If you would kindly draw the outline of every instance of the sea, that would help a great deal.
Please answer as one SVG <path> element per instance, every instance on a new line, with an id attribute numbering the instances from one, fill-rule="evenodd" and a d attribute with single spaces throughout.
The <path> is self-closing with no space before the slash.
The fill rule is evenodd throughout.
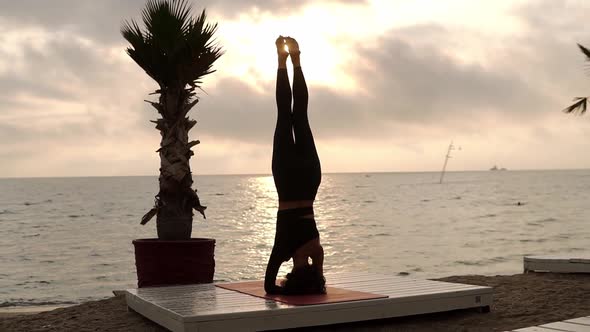
<path id="1" fill-rule="evenodd" d="M 434 278 L 455 275 L 504 275 L 521 273 L 523 256 L 533 254 L 580 253 L 588 250 L 590 243 L 590 170 L 507 171 L 447 172 L 441 185 L 438 172 L 410 173 L 366 173 L 324 174 L 315 205 L 315 215 L 325 253 L 325 271 L 332 273 L 355 271 L 398 275 L 410 278 Z M 155 219 L 142 227 L 139 220 L 152 207 L 158 188 L 157 176 L 128 177 L 32 178 L 0 179 L 0 308 L 18 307 L 65 306 L 112 296 L 112 291 L 137 287 L 132 239 L 156 237 Z M 277 208 L 277 197 L 272 177 L 267 175 L 196 175 L 194 180 L 203 204 L 208 206 L 206 221 L 198 215 L 194 216 L 193 237 L 215 238 L 216 281 L 262 280 L 273 242 Z M 290 261 L 281 268 L 279 276 L 289 272 L 291 265 Z"/>

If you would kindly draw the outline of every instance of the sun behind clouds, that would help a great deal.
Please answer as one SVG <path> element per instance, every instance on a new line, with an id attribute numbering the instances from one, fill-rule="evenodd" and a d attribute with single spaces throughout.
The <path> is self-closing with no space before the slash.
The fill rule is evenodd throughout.
<path id="1" fill-rule="evenodd" d="M 308 83 L 322 85 L 341 90 L 348 90 L 356 88 L 355 82 L 345 69 L 348 63 L 354 61 L 354 53 L 351 48 L 359 37 L 348 31 L 351 27 L 343 25 L 343 15 L 334 15 L 334 10 L 345 11 L 350 11 L 349 16 L 356 6 L 342 6 L 322 5 L 308 7 L 302 11 L 285 17 L 278 17 L 266 12 L 255 11 L 241 16 L 236 21 L 227 21 L 219 27 L 220 38 L 227 52 L 219 67 L 224 75 L 239 77 L 256 88 L 261 81 L 268 82 L 275 80 L 277 64 L 275 41 L 279 35 L 290 36 L 296 39 L 300 46 L 302 63 Z M 344 40 L 342 35 L 347 35 L 350 39 Z"/>

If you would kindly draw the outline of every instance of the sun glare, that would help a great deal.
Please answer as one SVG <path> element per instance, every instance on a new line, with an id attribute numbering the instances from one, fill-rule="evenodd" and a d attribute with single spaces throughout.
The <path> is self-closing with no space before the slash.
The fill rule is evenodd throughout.
<path id="1" fill-rule="evenodd" d="M 265 12 L 254 12 L 240 16 L 238 20 L 226 22 L 220 26 L 220 37 L 227 52 L 224 58 L 223 70 L 226 74 L 239 77 L 256 87 L 260 81 L 268 82 L 275 79 L 277 63 L 275 41 L 278 35 L 289 36 L 296 38 L 300 46 L 301 52 L 301 60 L 308 83 L 322 85 L 341 90 L 348 90 L 356 88 L 356 84 L 351 75 L 347 70 L 347 65 L 354 60 L 354 52 L 350 52 L 354 44 L 361 41 L 364 37 L 362 33 L 354 32 L 347 19 L 357 11 L 355 6 L 347 6 L 343 9 L 336 5 L 311 5 L 301 12 L 285 17 L 278 17 Z M 335 16 L 334 11 L 345 11 Z"/>
<path id="2" fill-rule="evenodd" d="M 280 16 L 275 13 L 258 9 L 244 13 L 236 19 L 229 21 L 225 20 L 220 26 L 220 38 L 227 52 L 220 60 L 220 74 L 241 78 L 255 89 L 259 89 L 275 79 L 277 62 L 274 42 L 278 35 L 291 36 L 297 39 L 300 45 L 302 64 L 308 83 L 325 86 L 342 91 L 358 91 L 362 90 L 354 78 L 353 70 L 364 63 L 365 59 L 359 58 L 359 49 L 379 47 L 380 38 L 389 31 L 406 27 L 425 25 L 439 25 L 462 31 L 468 29 L 485 33 L 496 33 L 512 35 L 523 29 L 518 20 L 510 14 L 512 0 L 499 0 L 493 3 L 482 3 L 465 0 L 452 0 L 442 3 L 432 0 L 402 0 L 398 1 L 380 0 L 373 0 L 363 4 L 311 3 L 301 10 L 296 10 Z M 479 47 L 475 39 L 476 48 L 460 47 L 452 47 L 453 57 L 467 63 L 482 58 L 480 53 L 472 51 Z M 513 0 L 520 2 L 525 0 Z M 447 41 L 451 44 L 455 41 Z"/>

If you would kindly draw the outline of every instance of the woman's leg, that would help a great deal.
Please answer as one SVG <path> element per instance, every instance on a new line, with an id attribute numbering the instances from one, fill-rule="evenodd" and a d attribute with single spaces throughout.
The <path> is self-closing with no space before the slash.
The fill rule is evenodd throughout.
<path id="1" fill-rule="evenodd" d="M 292 127 L 292 109 L 291 111 L 292 95 L 286 65 L 288 54 L 284 49 L 283 37 L 279 37 L 276 42 L 278 57 L 278 65 L 276 87 L 277 119 L 273 142 L 272 171 L 279 199 L 284 195 L 286 188 L 285 184 L 288 177 L 286 166 L 290 163 L 293 157 L 295 148 L 294 143 Z"/>
<path id="2" fill-rule="evenodd" d="M 308 175 L 311 177 L 310 181 L 317 182 L 318 187 L 319 185 L 321 171 L 320 167 L 320 163 L 311 129 L 309 124 L 308 113 L 308 91 L 305 79 L 301 67 L 299 50 L 297 42 L 293 39 L 288 39 L 289 48 L 294 68 L 293 89 L 293 125 L 295 136 L 295 142 L 299 157 L 304 159 L 304 164 L 311 167 L 313 171 Z"/>
<path id="3" fill-rule="evenodd" d="M 285 149 L 291 149 L 294 143 L 292 128 L 292 113 L 291 108 L 292 98 L 292 94 L 286 67 L 277 69 L 276 93 L 277 115 L 277 119 L 274 136 L 273 149 L 273 155 L 277 152 L 282 151 Z"/>
<path id="4" fill-rule="evenodd" d="M 299 66 L 294 68 L 293 89 L 293 124 L 297 149 L 307 155 L 313 155 L 317 156 L 313 135 L 309 124 L 308 113 L 308 92 L 305 80 L 301 67 Z"/>

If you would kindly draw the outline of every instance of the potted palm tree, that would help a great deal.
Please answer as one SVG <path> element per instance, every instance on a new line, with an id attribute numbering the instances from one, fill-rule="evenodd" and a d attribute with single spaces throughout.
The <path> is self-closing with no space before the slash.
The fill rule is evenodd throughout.
<path id="1" fill-rule="evenodd" d="M 578 97 L 574 98 L 574 103 L 563 110 L 566 113 L 572 113 L 576 114 L 581 115 L 585 113 L 587 109 L 587 103 L 588 97 Z M 586 60 L 590 62 L 590 50 L 582 45 L 578 44 L 578 48 L 579 47 L 581 52 L 586 56 Z"/>
<path id="2" fill-rule="evenodd" d="M 207 23 L 205 9 L 197 16 L 193 15 L 191 5 L 185 0 L 148 0 L 142 12 L 143 29 L 135 20 L 124 21 L 121 30 L 122 35 L 130 44 L 126 52 L 160 87 L 153 93 L 158 96 L 157 101 L 146 101 L 154 107 L 161 117 L 153 122 L 161 135 L 161 142 L 158 151 L 160 159 L 159 191 L 155 198 L 155 206 L 141 219 L 141 224 L 145 224 L 156 215 L 158 239 L 138 239 L 133 241 L 134 246 L 139 287 L 175 284 L 213 282 L 215 239 L 191 238 L 194 209 L 205 218 L 205 206 L 201 205 L 197 192 L 192 187 L 193 183 L 189 161 L 194 152 L 190 149 L 199 144 L 199 140 L 189 141 L 188 131 L 197 123 L 186 115 L 199 100 L 195 91 L 200 88 L 203 77 L 214 72 L 212 65 L 223 53 L 213 38 L 218 25 Z"/>

